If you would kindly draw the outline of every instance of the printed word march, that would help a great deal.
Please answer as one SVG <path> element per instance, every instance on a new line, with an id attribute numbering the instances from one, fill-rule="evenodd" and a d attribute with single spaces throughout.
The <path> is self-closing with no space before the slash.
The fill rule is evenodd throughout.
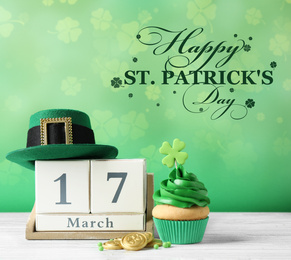
<path id="1" fill-rule="evenodd" d="M 68 221 L 67 228 L 94 228 L 96 227 L 101 229 L 104 228 L 113 228 L 114 226 L 112 220 L 111 222 L 107 216 L 105 219 L 106 220 L 93 220 L 89 221 L 85 220 L 80 220 L 80 217 L 77 217 L 73 219 L 70 217 L 68 217 Z"/>

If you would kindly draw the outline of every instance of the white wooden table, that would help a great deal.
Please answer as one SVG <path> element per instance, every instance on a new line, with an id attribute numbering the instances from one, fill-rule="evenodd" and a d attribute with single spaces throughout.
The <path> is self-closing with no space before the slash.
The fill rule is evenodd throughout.
<path id="1" fill-rule="evenodd" d="M 0 260 L 13 259 L 100 259 L 160 259 L 164 260 L 173 259 L 237 259 L 291 259 L 291 213 L 210 213 L 210 217 L 203 241 L 199 244 L 185 245 L 174 245 L 170 248 L 148 249 L 144 249 L 140 251 L 127 251 L 123 250 L 111 251 L 98 251 L 97 240 L 25 240 L 25 227 L 29 213 L 0 213 Z"/>

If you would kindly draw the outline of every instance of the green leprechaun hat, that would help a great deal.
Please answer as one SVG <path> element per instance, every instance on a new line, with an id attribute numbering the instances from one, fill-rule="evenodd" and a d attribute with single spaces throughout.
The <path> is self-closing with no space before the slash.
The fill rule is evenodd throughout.
<path id="1" fill-rule="evenodd" d="M 34 171 L 35 160 L 73 159 L 111 159 L 117 157 L 118 151 L 116 147 L 108 145 L 95 144 L 94 132 L 91 128 L 90 120 L 87 114 L 81 111 L 66 109 L 50 109 L 37 112 L 31 116 L 27 138 L 27 144 L 26 148 L 13 151 L 7 154 L 6 158 L 9 160 Z"/>

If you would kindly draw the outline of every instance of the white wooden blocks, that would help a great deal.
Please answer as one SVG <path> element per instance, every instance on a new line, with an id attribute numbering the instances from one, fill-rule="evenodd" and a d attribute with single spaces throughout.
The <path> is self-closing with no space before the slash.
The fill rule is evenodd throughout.
<path id="1" fill-rule="evenodd" d="M 35 174 L 36 204 L 36 231 L 84 231 L 137 230 L 141 231 L 145 229 L 146 193 L 146 168 L 145 159 L 114 159 L 110 160 L 58 160 L 36 161 Z"/>
<path id="2" fill-rule="evenodd" d="M 91 212 L 94 213 L 120 212 L 143 213 L 145 212 L 146 202 L 146 179 L 145 159 L 133 159 L 129 160 L 125 159 L 116 159 L 114 160 L 91 160 Z"/>
<path id="3" fill-rule="evenodd" d="M 59 161 L 55 160 L 53 161 L 36 161 L 35 165 L 35 179 L 36 213 L 90 213 L 89 196 L 89 174 L 90 160 L 79 160 Z"/>

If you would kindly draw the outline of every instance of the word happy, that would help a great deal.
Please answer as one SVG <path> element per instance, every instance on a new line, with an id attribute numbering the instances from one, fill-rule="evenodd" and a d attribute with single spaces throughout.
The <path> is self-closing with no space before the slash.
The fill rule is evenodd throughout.
<path id="1" fill-rule="evenodd" d="M 202 34 L 204 28 L 198 28 L 193 30 L 187 34 L 187 28 L 180 31 L 171 31 L 160 27 L 150 26 L 149 27 L 142 28 L 137 37 L 140 42 L 145 45 L 155 46 L 153 53 L 155 55 L 161 55 L 165 54 L 172 49 L 177 49 L 178 54 L 168 58 L 165 65 L 166 70 L 168 70 L 167 67 L 169 65 L 175 68 L 184 68 L 190 65 L 195 63 L 200 62 L 199 66 L 197 66 L 196 70 L 200 70 L 218 55 L 223 57 L 219 57 L 215 65 L 216 68 L 220 68 L 230 61 L 233 56 L 237 53 L 242 50 L 245 44 L 243 40 L 240 40 L 240 45 L 234 46 L 225 46 L 226 40 L 214 45 L 212 40 L 208 42 L 203 45 L 193 45 L 197 37 Z M 149 33 L 152 37 L 150 42 L 144 42 L 142 37 L 143 31 L 147 31 L 150 30 L 154 30 Z M 163 37 L 170 40 L 163 41 Z M 178 64 L 177 59 L 183 64 Z M 203 56 L 204 61 L 201 61 Z M 181 62 L 181 59 L 185 61 Z"/>

